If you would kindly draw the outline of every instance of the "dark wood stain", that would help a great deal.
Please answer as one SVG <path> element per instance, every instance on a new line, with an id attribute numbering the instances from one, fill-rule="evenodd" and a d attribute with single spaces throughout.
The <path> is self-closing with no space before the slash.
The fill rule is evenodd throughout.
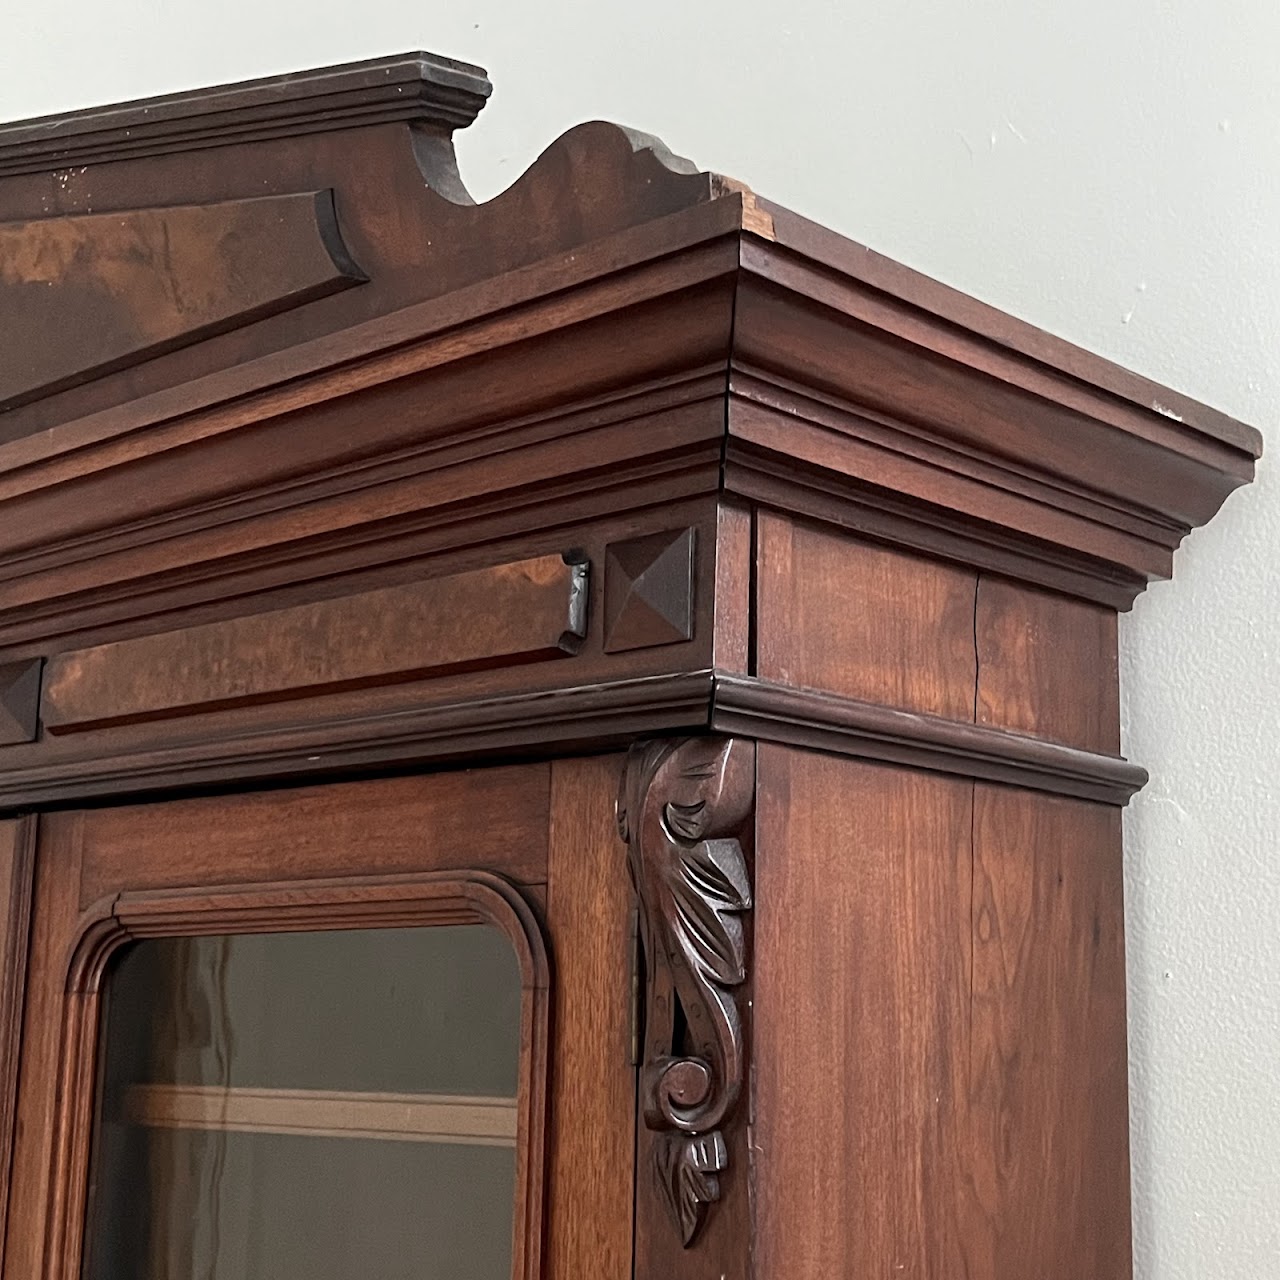
<path id="1" fill-rule="evenodd" d="M 349 256 L 338 231 L 332 190 L 190 206 L 124 210 L 0 224 L 0 330 L 6 334 L 5 360 L 0 365 L 0 413 L 33 398 L 99 377 L 364 282 L 365 276 Z"/>
<path id="2" fill-rule="evenodd" d="M 979 580 L 975 629 L 979 675 L 977 721 L 1094 751 L 1119 754 L 1119 696 L 1117 620 L 1114 612 L 1098 605 L 1028 588 L 1022 585 L 984 576 Z"/>
<path id="3" fill-rule="evenodd" d="M 491 920 L 513 940 L 524 976 L 514 1280 L 843 1280 L 1126 1280 L 1130 1276 L 1120 809 L 1146 775 L 1118 755 L 1117 616 L 1253 470 L 1261 439 L 1252 428 L 972 301 L 673 156 L 657 140 L 602 122 L 569 130 L 501 197 L 476 206 L 458 176 L 451 135 L 474 120 L 490 89 L 481 69 L 422 53 L 0 127 L 0 513 L 0 1149 L 2 1280 L 77 1280 L 96 1084 L 94 1046 L 106 956 L 130 935 Z M 613 805 L 625 777 L 623 839 Z"/>
<path id="4" fill-rule="evenodd" d="M 43 723 L 53 733 L 170 716 L 252 702 L 262 703 L 333 690 L 391 683 L 435 673 L 572 655 L 585 635 L 586 566 L 548 555 L 409 586 L 394 587 L 54 656 L 47 666 L 42 707 Z"/>

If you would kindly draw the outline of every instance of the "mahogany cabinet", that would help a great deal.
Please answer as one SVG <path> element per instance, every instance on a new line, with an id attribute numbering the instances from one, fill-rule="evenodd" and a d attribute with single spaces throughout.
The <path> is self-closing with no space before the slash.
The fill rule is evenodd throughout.
<path id="1" fill-rule="evenodd" d="M 1117 1280 L 1130 1274 L 1121 808 L 1146 775 L 1119 756 L 1116 617 L 1254 469 L 1255 431 L 933 283 L 611 124 L 571 129 L 502 196 L 475 206 L 457 177 L 451 140 L 490 92 L 478 68 L 419 54 L 0 127 L 0 1143 L 3 1280 L 586 1280 L 832 1280 Z"/>

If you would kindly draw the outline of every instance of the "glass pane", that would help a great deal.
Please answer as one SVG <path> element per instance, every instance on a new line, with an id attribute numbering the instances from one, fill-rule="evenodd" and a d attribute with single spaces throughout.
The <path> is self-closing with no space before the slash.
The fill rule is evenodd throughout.
<path id="1" fill-rule="evenodd" d="M 143 941 L 121 952 L 108 976 L 85 1280 L 501 1280 L 511 1279 L 521 992 L 516 956 L 500 932 L 477 926 L 242 935 Z"/>

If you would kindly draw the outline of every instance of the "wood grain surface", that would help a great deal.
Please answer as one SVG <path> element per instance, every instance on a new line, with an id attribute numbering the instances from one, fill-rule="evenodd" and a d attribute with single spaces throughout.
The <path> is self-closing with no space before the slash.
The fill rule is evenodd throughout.
<path id="1" fill-rule="evenodd" d="M 759 748 L 755 1111 L 756 1263 L 761 1275 L 817 1280 L 834 1275 L 966 1276 L 974 1280 L 1126 1279 L 1129 1274 L 1124 979 L 1118 811 L 1102 806 L 763 745 Z"/>
<path id="2" fill-rule="evenodd" d="M 966 1247 L 969 1274 L 981 1277 L 1041 1276 L 1049 1280 L 1127 1280 L 1131 1273 L 1124 939 L 1120 811 L 1106 807 L 979 784 L 975 791 L 972 929 L 973 960 L 968 1072 L 971 1211 Z"/>
<path id="3" fill-rule="evenodd" d="M 1117 616 L 1114 611 L 1095 604 L 1037 590 L 984 574 L 979 581 L 975 622 L 978 670 L 977 722 L 1010 729 L 1092 751 L 1118 755 L 1120 750 Z"/>
<path id="4" fill-rule="evenodd" d="M 57 1214 L 71 1188 L 49 1186 L 56 1146 L 58 1091 L 65 1082 L 59 1078 L 64 1024 L 83 1012 L 83 997 L 66 993 L 68 951 L 80 919 L 80 864 L 83 834 L 82 813 L 49 814 L 41 819 L 31 915 L 31 937 L 24 1008 L 21 1070 L 19 1079 L 3 1280 L 45 1276 L 45 1246 L 51 1208 Z M 82 1082 L 90 1100 L 95 1093 L 92 1076 Z"/>
<path id="5" fill-rule="evenodd" d="M 37 821 L 33 817 L 0 821 L 0 1275 L 4 1275 L 5 1237 L 14 1138 L 19 1070 L 22 1059 L 22 1032 L 26 991 Z"/>
<path id="6" fill-rule="evenodd" d="M 885 706 L 967 720 L 973 719 L 975 668 L 973 637 L 973 614 L 976 579 L 974 572 L 856 540 L 815 526 L 763 513 L 758 519 L 757 668 L 759 676 L 776 682 L 826 690 Z"/>
<path id="7" fill-rule="evenodd" d="M 52 733 L 179 714 L 398 681 L 462 669 L 566 656 L 576 651 L 586 630 L 586 566 L 551 555 L 421 582 L 255 614 L 243 618 L 59 654 L 48 662 L 43 685 L 42 721 Z"/>
<path id="8" fill-rule="evenodd" d="M 192 205 L 126 210 L 0 224 L 0 331 L 9 336 L 0 370 L 0 410 L 87 380 L 360 284 L 365 277 L 348 253 L 339 234 L 332 190 Z"/>
<path id="9" fill-rule="evenodd" d="M 957 1198 L 963 1193 L 965 1077 L 970 961 L 971 783 L 761 744 L 758 761 L 756 880 L 755 1121 L 753 1136 L 757 1275 L 802 1280 L 881 1275 L 914 1280 L 982 1274 L 967 1272 Z"/>
<path id="10" fill-rule="evenodd" d="M 536 764 L 363 781 L 356 790 L 341 784 L 178 800 L 162 806 L 139 804 L 94 810 L 91 836 L 77 880 L 85 909 L 106 895 L 126 891 L 177 888 L 192 883 L 193 858 L 208 846 L 210 829 L 217 828 L 217 859 L 201 866 L 204 883 L 223 884 L 288 878 L 333 877 L 353 870 L 357 856 L 362 875 L 435 871 L 463 867 L 495 872 L 519 883 L 546 883 L 550 765 Z"/>
<path id="11" fill-rule="evenodd" d="M 633 1009 L 632 974 L 634 897 L 626 871 L 626 850 L 617 837 L 613 806 L 625 757 L 613 755 L 555 761 L 552 770 L 546 921 L 552 938 L 556 997 L 552 1062 L 549 1143 L 549 1211 L 546 1248 L 547 1280 L 579 1280 L 586 1276 L 623 1280 L 632 1273 L 635 1164 L 636 1066 L 632 1059 Z"/>

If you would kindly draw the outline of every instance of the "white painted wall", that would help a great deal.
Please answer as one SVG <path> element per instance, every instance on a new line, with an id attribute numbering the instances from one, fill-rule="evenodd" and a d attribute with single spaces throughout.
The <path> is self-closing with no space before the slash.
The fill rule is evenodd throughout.
<path id="1" fill-rule="evenodd" d="M 422 47 L 487 65 L 498 93 L 459 149 L 473 191 L 488 196 L 513 181 L 545 144 L 577 120 L 601 116 L 657 132 L 674 148 L 921 270 L 1259 425 L 1270 435 L 1280 404 L 1280 7 L 1275 0 L 662 0 L 624 6 L 604 0 L 366 0 L 73 0 L 35 5 L 0 2 L 0 120 Z M 1179 556 L 1177 584 L 1154 587 L 1123 627 L 1127 752 L 1150 768 L 1154 781 L 1127 818 L 1136 1255 L 1138 1280 L 1280 1280 L 1280 733 L 1280 493 L 1265 462 L 1261 477 Z"/>

